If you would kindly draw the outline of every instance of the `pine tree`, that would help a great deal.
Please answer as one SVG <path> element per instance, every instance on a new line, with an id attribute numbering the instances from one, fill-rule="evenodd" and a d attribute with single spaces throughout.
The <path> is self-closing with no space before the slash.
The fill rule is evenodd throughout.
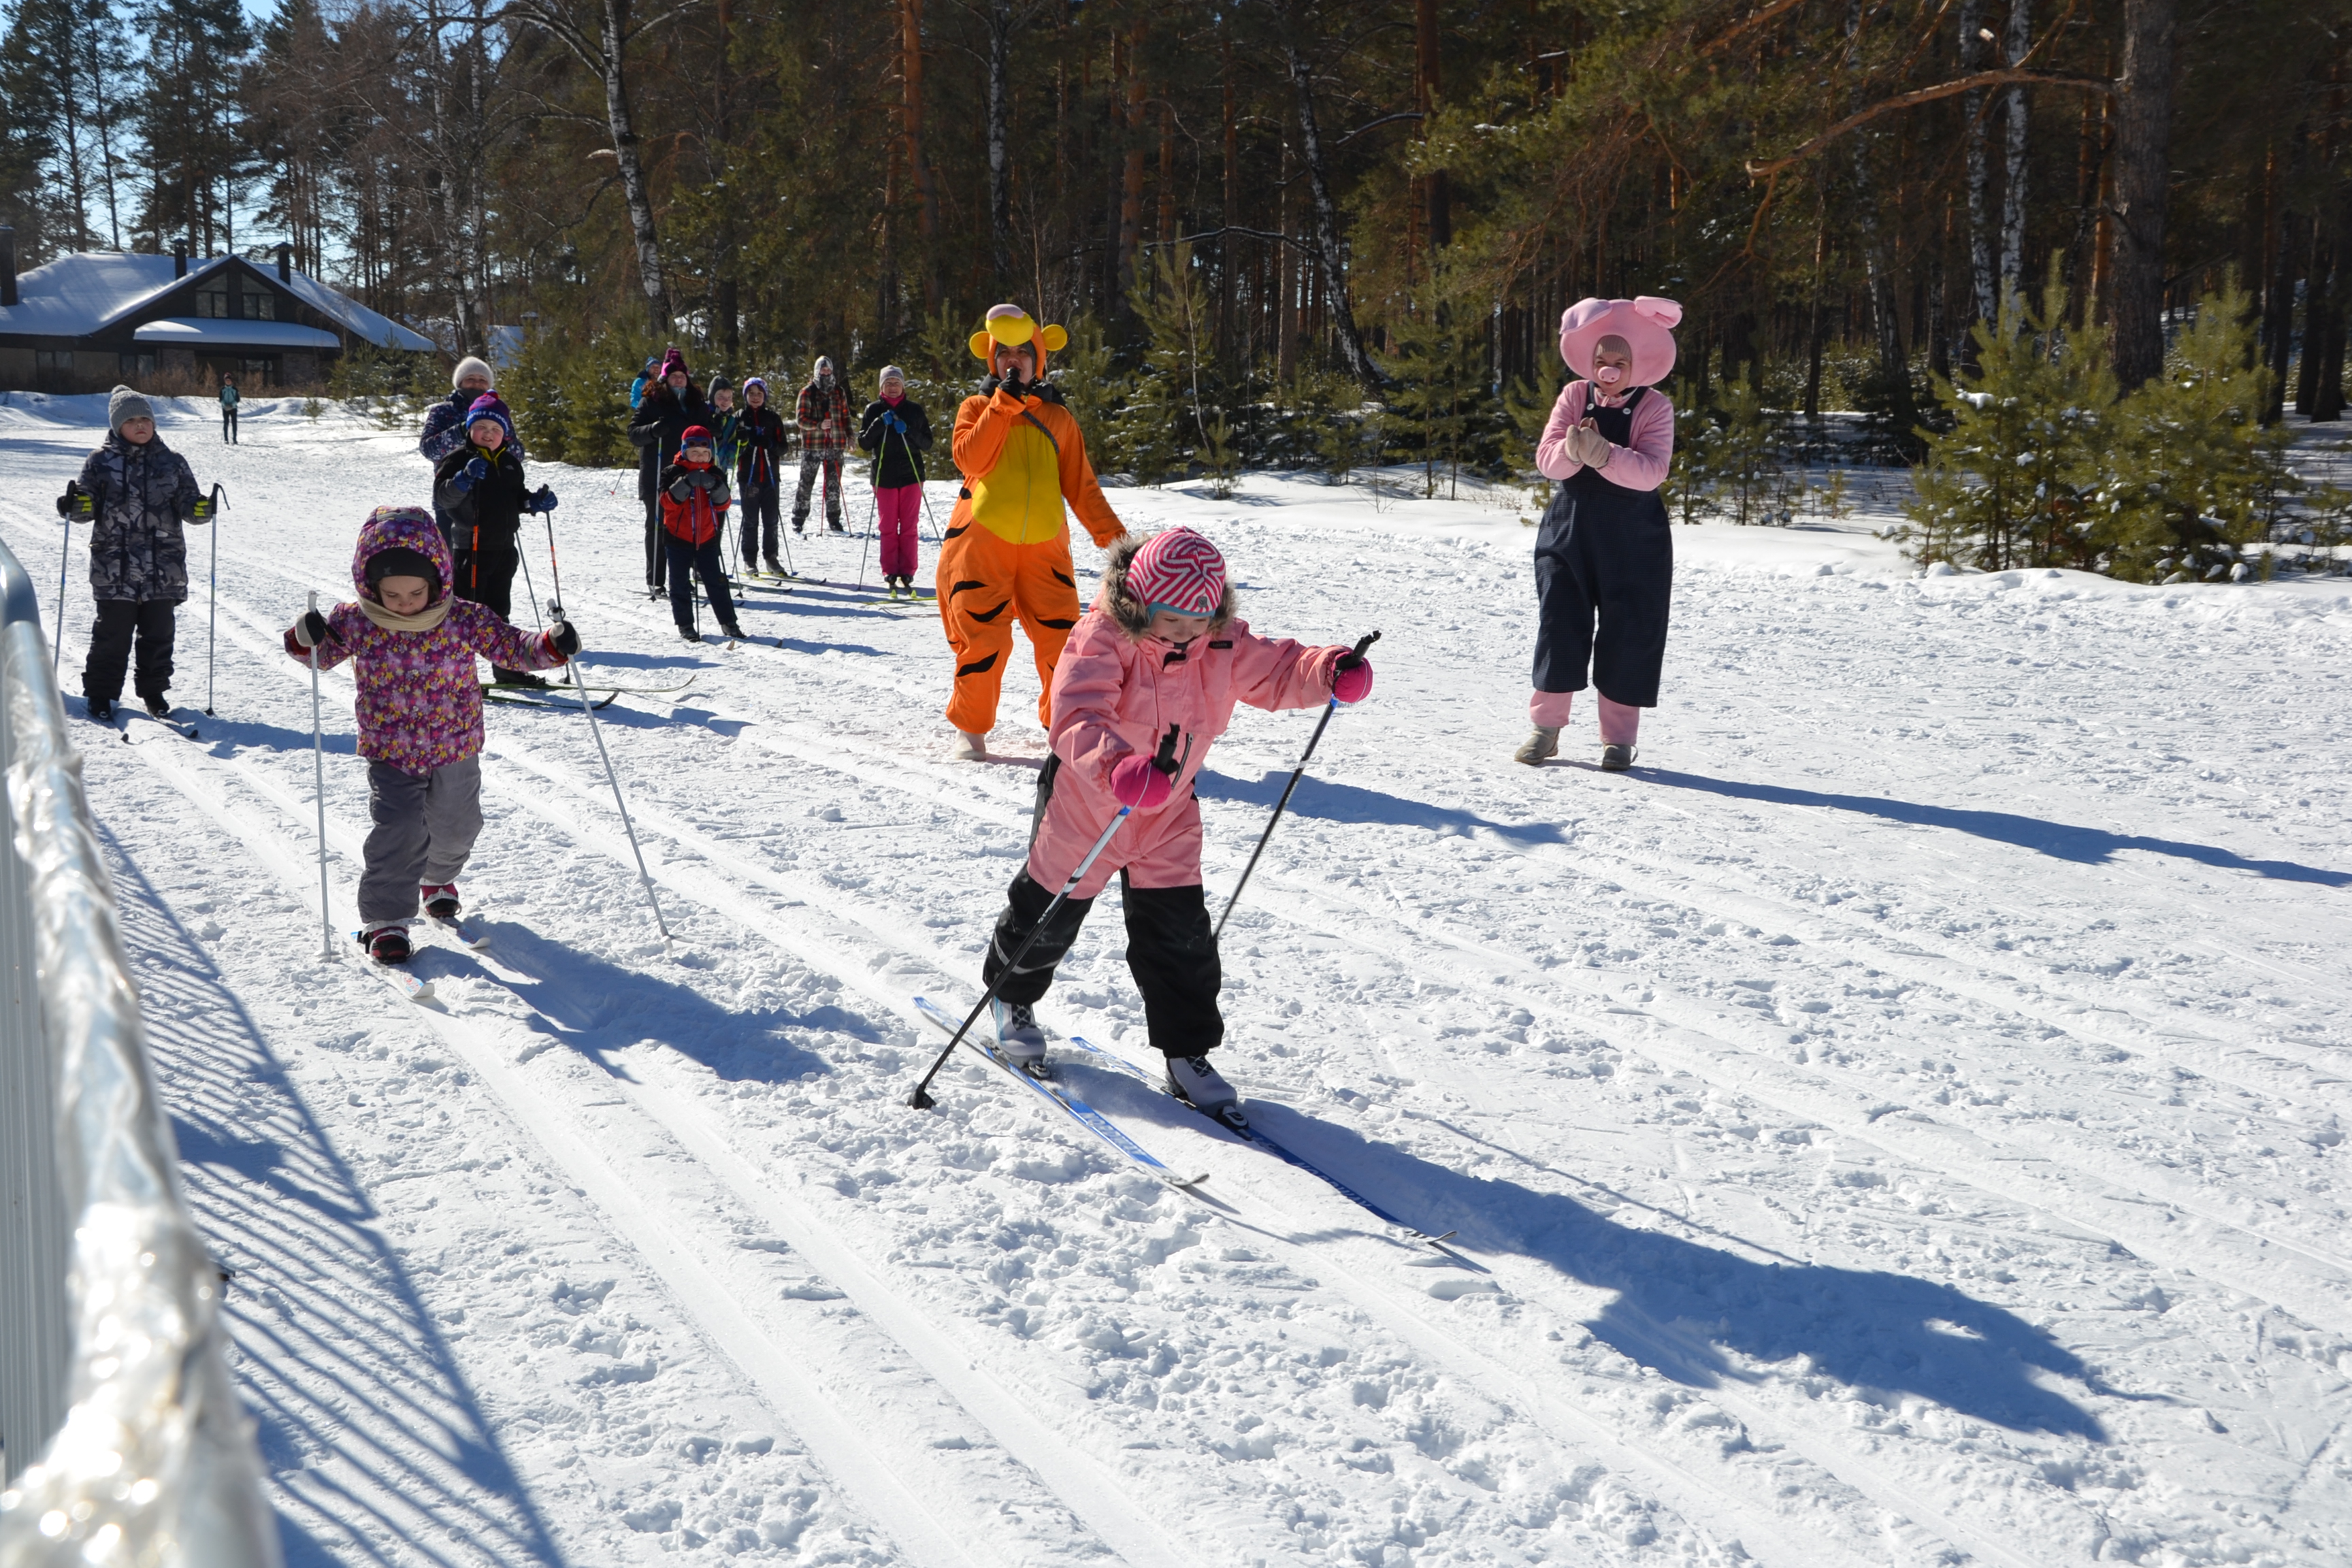
<path id="1" fill-rule="evenodd" d="M 1948 432 L 1919 431 L 1927 454 L 1912 477 L 1919 498 L 1906 508 L 1909 521 L 1899 534 L 1912 558 L 1923 564 L 1940 560 L 1989 571 L 2050 565 L 2092 567 L 2099 552 L 2089 513 L 2091 496 L 2107 480 L 2116 433 L 2116 393 L 2104 336 L 2095 327 L 2068 327 L 2068 296 L 2053 268 L 2038 310 L 2029 310 L 2014 295 L 2001 305 L 1996 322 L 1976 324 L 1977 369 L 1958 382 L 1936 378 L 1934 391 L 1952 421 Z"/>
<path id="2" fill-rule="evenodd" d="M 2091 500 L 2093 542 L 2104 556 L 2103 570 L 2134 580 L 2222 577 L 2239 560 L 2240 547 L 2263 536 L 2299 482 L 2285 466 L 2288 430 L 2261 422 L 2269 395 L 2268 372 L 2257 363 L 2255 333 L 2247 295 L 2232 282 L 2200 300 L 2193 324 L 2172 344 L 2164 374 L 2145 383 L 2117 407 L 2115 445 Z"/>
<path id="3" fill-rule="evenodd" d="M 173 237 L 185 237 L 196 254 L 207 254 L 233 242 L 235 188 L 244 170 L 239 140 L 238 66 L 251 42 L 237 0 L 163 0 L 153 13 L 148 41 L 145 79 L 133 105 L 143 165 L 150 182 L 138 218 L 139 227 L 161 248 Z"/>
<path id="4" fill-rule="evenodd" d="M 1123 399 L 1110 432 L 1108 448 L 1139 484 L 1154 485 L 1207 458 L 1211 445 L 1212 413 L 1222 414 L 1223 395 L 1211 334 L 1212 314 L 1189 245 L 1160 248 L 1147 282 L 1139 282 L 1129 301 L 1144 340 L 1139 360 L 1122 384 Z"/>
<path id="5" fill-rule="evenodd" d="M 1441 464 L 1454 490 L 1465 462 L 1480 468 L 1492 461 L 1501 438 L 1501 419 L 1488 375 L 1486 297 L 1468 268 L 1447 259 L 1432 265 L 1422 295 L 1412 310 L 1386 323 L 1390 352 L 1378 362 L 1389 383 L 1386 398 L 1392 430 L 1410 431 L 1412 443 L 1423 466 L 1423 496 L 1434 497 Z"/>

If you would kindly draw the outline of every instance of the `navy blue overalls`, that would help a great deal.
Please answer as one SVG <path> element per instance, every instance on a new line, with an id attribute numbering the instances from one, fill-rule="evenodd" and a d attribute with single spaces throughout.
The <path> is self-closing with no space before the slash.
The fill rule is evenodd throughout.
<path id="1" fill-rule="evenodd" d="M 1670 524 L 1659 492 L 1622 488 L 1589 465 L 1560 483 L 1539 525 L 1534 558 L 1539 618 L 1532 685 L 1540 692 L 1572 692 L 1587 687 L 1587 671 L 1603 697 L 1630 707 L 1651 708 L 1657 702 L 1667 626 L 1673 562 Z M 1601 434 L 1615 446 L 1629 447 L 1633 409 L 1652 390 L 1641 387 L 1616 409 L 1600 405 L 1589 388 L 1586 407 Z"/>

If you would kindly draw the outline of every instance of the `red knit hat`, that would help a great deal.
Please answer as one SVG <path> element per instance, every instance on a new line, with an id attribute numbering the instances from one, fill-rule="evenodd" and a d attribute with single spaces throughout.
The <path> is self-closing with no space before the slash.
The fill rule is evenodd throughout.
<path id="1" fill-rule="evenodd" d="M 1155 534 L 1129 559 L 1124 580 L 1127 595 L 1150 611 L 1165 609 L 1187 616 L 1213 616 L 1221 605 L 1226 585 L 1226 565 L 1221 554 L 1208 538 L 1188 528 L 1177 527 Z"/>
<path id="2" fill-rule="evenodd" d="M 715 439 L 709 428 L 700 425 L 694 425 L 687 427 L 682 433 L 679 443 L 680 449 L 693 446 L 716 447 Z"/>

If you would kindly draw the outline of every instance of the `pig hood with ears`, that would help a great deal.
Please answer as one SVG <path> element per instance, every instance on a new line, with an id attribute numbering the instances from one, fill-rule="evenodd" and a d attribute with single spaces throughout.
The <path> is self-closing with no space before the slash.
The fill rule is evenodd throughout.
<path id="1" fill-rule="evenodd" d="M 1592 379 L 1594 352 L 1601 339 L 1612 335 L 1623 338 L 1632 349 L 1632 365 L 1627 386 L 1650 386 L 1664 381 L 1675 364 L 1676 347 L 1672 330 L 1682 320 L 1682 307 L 1674 300 L 1644 295 L 1632 300 L 1584 299 L 1567 309 L 1561 320 L 1559 345 L 1564 363 L 1579 377 Z"/>

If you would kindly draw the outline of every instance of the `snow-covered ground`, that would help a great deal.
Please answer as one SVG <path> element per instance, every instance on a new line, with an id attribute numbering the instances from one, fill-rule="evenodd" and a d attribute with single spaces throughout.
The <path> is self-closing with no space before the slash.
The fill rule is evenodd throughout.
<path id="1" fill-rule="evenodd" d="M 320 959 L 308 678 L 276 645 L 310 588 L 346 598 L 352 533 L 370 505 L 425 498 L 409 438 L 256 399 L 234 450 L 199 406 L 166 414 L 164 432 L 231 500 L 221 532 L 217 712 L 193 744 L 145 721 L 82 733 L 199 1219 L 230 1264 L 240 1369 L 296 1564 L 626 1564 L 677 1552 L 792 1563 L 966 1564 L 2338 1564 L 2352 1561 L 2352 1037 L 2347 1037 L 2352 605 L 2345 581 L 2146 590 L 2061 573 L 1916 578 L 1869 531 L 1683 530 L 1666 692 L 1632 774 L 1601 775 L 1586 715 L 1554 766 L 1517 767 L 1533 604 L 1518 497 L 1410 503 L 1260 476 L 1227 502 L 1192 489 L 1111 493 L 1131 523 L 1192 522 L 1222 542 L 1258 628 L 1331 642 L 1381 628 L 1376 698 L 1337 718 L 1227 936 L 1228 1071 L 1265 1126 L 1450 1248 L 1442 1256 L 1117 1074 L 1074 1063 L 1065 1079 L 1170 1163 L 1212 1173 L 1196 1197 L 1149 1182 L 977 1061 L 950 1068 L 928 1115 L 903 1100 L 937 1043 L 908 999 L 972 997 L 983 933 L 1018 863 L 1041 745 L 1026 657 L 1016 658 L 993 764 L 945 761 L 947 658 L 935 619 L 826 585 L 749 595 L 744 625 L 777 646 L 684 650 L 646 599 L 632 478 L 555 468 L 563 592 L 606 675 L 697 672 L 687 692 L 609 708 L 604 729 L 681 951 L 664 956 L 586 726 L 575 713 L 492 710 L 488 827 L 466 884 L 495 944 L 425 953 L 439 1005 L 412 1007 L 349 951 Z M 93 440 L 94 402 L 17 397 L 0 409 L 0 534 L 53 594 L 60 562 L 50 500 Z M 1212 899 L 1229 890 L 1315 716 L 1244 714 L 1203 775 Z M 1106 907 L 1045 1004 L 1045 1021 L 1142 1059 L 1142 1023 Z M 341 674 L 326 680 L 327 803 L 338 925 L 349 925 L 366 802 Z M 181 618 L 181 700 L 205 700 L 203 587 Z M 89 623 L 77 542 L 66 644 L 69 691 Z M 808 540 L 803 570 L 854 577 L 856 541 Z"/>

